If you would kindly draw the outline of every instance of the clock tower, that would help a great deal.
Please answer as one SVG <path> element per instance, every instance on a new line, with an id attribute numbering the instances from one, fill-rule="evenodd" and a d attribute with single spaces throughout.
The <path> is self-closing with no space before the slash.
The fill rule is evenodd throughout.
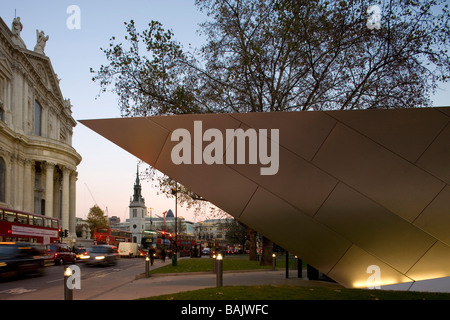
<path id="1" fill-rule="evenodd" d="M 146 210 L 145 201 L 141 194 L 141 186 L 139 176 L 139 166 L 137 170 L 136 180 L 134 186 L 134 192 L 133 196 L 130 200 L 129 211 L 130 231 L 132 232 L 132 241 L 135 243 L 141 243 L 142 233 L 145 229 L 145 222 Z"/>

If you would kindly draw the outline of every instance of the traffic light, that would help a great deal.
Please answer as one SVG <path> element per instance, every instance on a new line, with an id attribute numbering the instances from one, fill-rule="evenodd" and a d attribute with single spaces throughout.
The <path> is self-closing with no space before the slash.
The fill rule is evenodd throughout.
<path id="1" fill-rule="evenodd" d="M 64 233 L 60 228 L 59 230 L 59 236 L 60 238 L 64 237 Z"/>
<path id="2" fill-rule="evenodd" d="M 67 238 L 68 236 L 68 231 L 66 228 L 64 231 L 64 238 Z"/>
<path id="3" fill-rule="evenodd" d="M 165 239 L 165 231 L 162 231 L 161 234 L 162 234 L 162 238 Z"/>

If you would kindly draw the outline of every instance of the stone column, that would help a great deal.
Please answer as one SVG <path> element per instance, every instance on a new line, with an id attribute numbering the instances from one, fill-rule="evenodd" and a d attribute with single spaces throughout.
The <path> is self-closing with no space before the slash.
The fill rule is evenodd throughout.
<path id="1" fill-rule="evenodd" d="M 70 227 L 69 231 L 71 235 L 75 237 L 76 233 L 76 184 L 78 173 L 74 170 L 70 176 L 70 202 L 69 215 Z"/>
<path id="2" fill-rule="evenodd" d="M 24 197 L 23 195 L 24 203 L 24 211 L 27 212 L 33 212 L 34 208 L 33 209 L 34 199 L 34 171 L 33 173 L 34 167 L 34 162 L 30 160 L 25 160 L 24 167 Z"/>
<path id="3" fill-rule="evenodd" d="M 26 174 L 24 170 L 25 159 L 18 158 L 17 161 L 18 174 L 16 184 L 17 182 L 19 192 L 17 195 L 17 204 L 18 204 L 15 208 L 15 209 L 24 211 L 24 190 L 25 192 L 24 186 L 24 182 L 26 178 L 25 176 Z"/>
<path id="4" fill-rule="evenodd" d="M 13 155 L 12 160 L 12 172 L 13 192 L 13 200 L 12 205 L 13 203 L 13 208 L 18 208 L 19 206 L 19 197 L 18 195 L 22 190 L 19 189 L 19 168 L 18 170 L 19 163 L 19 159 L 17 155 Z"/>
<path id="5" fill-rule="evenodd" d="M 70 205 L 70 175 L 71 171 L 70 169 L 65 167 L 62 171 L 63 172 L 62 183 L 62 229 L 65 230 L 69 230 L 69 223 L 70 215 L 69 217 Z"/>
<path id="6" fill-rule="evenodd" d="M 53 217 L 53 208 L 54 198 L 53 200 L 54 192 L 54 173 L 55 165 L 51 163 L 47 162 L 45 163 L 46 177 L 45 198 L 45 215 L 48 217 Z"/>

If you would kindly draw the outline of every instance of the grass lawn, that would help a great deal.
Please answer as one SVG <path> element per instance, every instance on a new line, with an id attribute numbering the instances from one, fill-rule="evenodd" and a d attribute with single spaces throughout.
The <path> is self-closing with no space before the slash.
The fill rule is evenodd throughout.
<path id="1" fill-rule="evenodd" d="M 149 300 L 450 300 L 450 293 L 434 293 L 378 290 L 358 289 L 339 289 L 323 287 L 309 286 L 226 286 L 219 288 L 210 288 L 154 297 L 146 298 Z M 179 259 L 176 267 L 170 264 L 163 267 L 152 270 L 151 274 L 164 273 L 210 272 L 213 270 L 213 263 L 212 259 L 203 258 L 201 259 Z M 248 261 L 248 255 L 237 255 L 235 256 L 225 256 L 223 263 L 223 270 L 252 270 L 271 269 L 271 266 L 260 266 L 258 261 Z M 285 262 L 284 255 L 277 260 L 277 269 L 282 270 L 285 268 Z M 290 261 L 290 268 L 294 267 L 295 262 L 293 258 Z"/>
<path id="2" fill-rule="evenodd" d="M 188 258 L 186 259 L 179 259 L 177 262 L 177 266 L 167 265 L 163 267 L 151 270 L 150 274 L 165 273 L 174 273 L 197 272 L 213 272 L 213 259 L 203 258 L 199 259 L 195 258 Z M 223 270 L 232 270 L 271 269 L 271 266 L 260 266 L 258 261 L 249 261 L 248 255 L 231 255 L 225 257 L 223 261 Z M 277 264 L 277 268 L 285 268 L 285 263 L 281 264 Z"/>
<path id="3" fill-rule="evenodd" d="M 195 258 L 187 258 L 177 260 L 177 266 L 167 265 L 163 267 L 151 270 L 150 274 L 165 273 L 173 273 L 196 272 L 213 272 L 213 260 L 210 258 L 203 258 L 199 259 Z M 271 269 L 273 266 L 260 266 L 260 261 L 249 261 L 249 256 L 244 254 L 239 255 L 225 255 L 223 262 L 223 270 L 246 270 Z M 276 268 L 279 269 L 284 269 L 286 265 L 285 256 L 282 256 L 277 259 Z M 295 260 L 292 256 L 289 262 L 289 267 L 292 269 L 296 268 L 295 265 Z"/>
<path id="4" fill-rule="evenodd" d="M 147 298 L 142 300 L 450 300 L 450 294 L 437 293 L 412 292 L 357 289 L 337 289 L 322 287 L 278 286 L 226 286 L 219 288 L 210 288 L 184 292 Z"/>

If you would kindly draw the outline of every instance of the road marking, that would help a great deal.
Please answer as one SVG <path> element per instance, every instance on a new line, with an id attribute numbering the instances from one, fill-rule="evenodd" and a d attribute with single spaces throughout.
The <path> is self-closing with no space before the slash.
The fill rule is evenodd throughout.
<path id="1" fill-rule="evenodd" d="M 36 291 L 36 289 L 27 289 L 20 287 L 22 288 L 15 288 L 2 291 L 0 293 L 5 293 L 9 294 L 18 295 L 22 294 Z"/>
<path id="2" fill-rule="evenodd" d="M 63 281 L 65 279 L 58 279 L 54 280 L 46 281 L 47 284 L 55 282 Z"/>

